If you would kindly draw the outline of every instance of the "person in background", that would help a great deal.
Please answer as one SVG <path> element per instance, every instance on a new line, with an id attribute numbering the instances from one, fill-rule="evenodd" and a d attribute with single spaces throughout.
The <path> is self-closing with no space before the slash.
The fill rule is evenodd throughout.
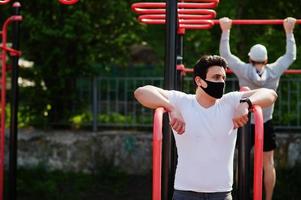
<path id="1" fill-rule="evenodd" d="M 296 60 L 296 46 L 293 32 L 296 21 L 296 19 L 289 17 L 283 20 L 283 24 L 286 36 L 286 49 L 285 54 L 280 57 L 273 63 L 268 63 L 268 56 L 266 47 L 261 44 L 257 44 L 252 46 L 248 54 L 249 58 L 249 62 L 244 62 L 236 56 L 231 53 L 229 43 L 231 24 L 232 26 L 232 20 L 226 17 L 220 19 L 220 26 L 222 31 L 219 50 L 222 57 L 225 58 L 228 63 L 230 68 L 238 78 L 240 87 L 249 87 L 250 89 L 267 88 L 276 91 L 278 87 L 280 78 L 284 71 Z M 265 200 L 272 200 L 273 192 L 276 180 L 276 173 L 274 165 L 274 150 L 276 147 L 276 139 L 273 127 L 272 119 L 274 107 L 274 104 L 273 104 L 267 108 L 263 109 L 264 127 L 264 159 L 263 163 L 264 175 Z M 254 146 L 254 131 L 253 130 L 252 143 Z M 254 130 L 254 125 L 252 123 L 252 129 Z M 250 122 L 254 123 L 253 118 Z"/>

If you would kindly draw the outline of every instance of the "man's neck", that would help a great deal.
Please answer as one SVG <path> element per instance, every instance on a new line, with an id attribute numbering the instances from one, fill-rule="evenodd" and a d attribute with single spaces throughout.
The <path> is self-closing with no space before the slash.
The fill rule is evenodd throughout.
<path id="1" fill-rule="evenodd" d="M 200 88 L 198 88 L 196 92 L 196 99 L 199 104 L 203 107 L 206 108 L 208 108 L 214 105 L 216 101 L 216 99 L 210 96 L 206 93 Z"/>
<path id="2" fill-rule="evenodd" d="M 262 74 L 264 70 L 265 66 L 261 66 L 263 67 L 255 67 L 258 74 Z"/>

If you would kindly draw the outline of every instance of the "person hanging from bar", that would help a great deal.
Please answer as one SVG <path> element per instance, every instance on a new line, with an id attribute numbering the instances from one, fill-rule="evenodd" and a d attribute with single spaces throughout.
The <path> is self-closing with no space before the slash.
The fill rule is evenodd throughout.
<path id="1" fill-rule="evenodd" d="M 284 55 L 278 58 L 275 62 L 268 64 L 268 57 L 266 47 L 261 44 L 257 44 L 252 46 L 248 54 L 249 58 L 249 62 L 244 62 L 236 56 L 231 53 L 229 41 L 232 22 L 232 20 L 226 17 L 219 19 L 221 29 L 222 31 L 219 50 L 221 56 L 227 60 L 230 68 L 238 78 L 240 87 L 249 87 L 250 89 L 267 88 L 272 89 L 276 91 L 278 87 L 280 78 L 284 71 L 296 60 L 296 46 L 293 32 L 296 21 L 296 19 L 291 17 L 284 19 L 283 24 L 286 36 L 286 51 Z M 272 119 L 274 104 L 269 107 L 264 109 L 263 108 L 264 126 L 264 153 L 263 162 L 264 176 L 265 200 L 272 200 L 273 192 L 276 180 L 276 173 L 274 165 L 274 150 L 276 147 L 276 138 L 273 127 Z M 251 121 L 252 125 L 252 147 L 254 144 L 254 121 L 252 117 Z"/>
<path id="2" fill-rule="evenodd" d="M 242 92 L 231 92 L 224 95 L 227 62 L 222 57 L 214 55 L 200 57 L 194 68 L 194 72 L 193 81 L 196 87 L 195 94 L 187 94 L 183 92 L 171 90 L 165 90 L 154 86 L 148 85 L 137 88 L 134 93 L 136 99 L 144 106 L 153 109 L 163 107 L 169 112 L 170 124 L 172 128 L 176 143 L 178 155 L 178 159 L 175 177 L 173 200 L 179 200 L 183 199 L 188 200 L 199 199 L 232 200 L 231 194 L 233 181 L 233 161 L 237 132 L 237 128 L 243 126 L 248 120 L 248 114 L 250 106 L 257 105 L 264 107 L 272 106 L 278 96 L 274 90 L 264 88 Z"/>

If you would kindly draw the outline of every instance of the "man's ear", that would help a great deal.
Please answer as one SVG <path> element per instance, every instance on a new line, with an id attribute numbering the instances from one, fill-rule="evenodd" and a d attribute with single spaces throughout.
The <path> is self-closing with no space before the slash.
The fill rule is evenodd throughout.
<path id="1" fill-rule="evenodd" d="M 197 77 L 196 75 L 195 80 L 196 85 L 200 87 L 201 86 L 205 88 L 207 87 L 207 83 L 201 78 L 198 76 Z"/>
<path id="2" fill-rule="evenodd" d="M 268 62 L 268 59 L 266 59 L 264 63 L 265 66 Z"/>

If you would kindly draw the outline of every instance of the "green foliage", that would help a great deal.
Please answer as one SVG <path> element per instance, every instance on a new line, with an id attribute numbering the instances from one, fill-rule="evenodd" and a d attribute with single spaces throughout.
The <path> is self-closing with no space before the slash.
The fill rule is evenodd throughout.
<path id="1" fill-rule="evenodd" d="M 124 124 L 128 124 L 133 122 L 133 120 L 131 116 L 126 116 L 119 113 L 112 113 L 110 114 L 100 114 L 97 119 L 99 122 L 104 123 L 111 123 Z"/>
<path id="2" fill-rule="evenodd" d="M 24 19 L 21 25 L 21 47 L 24 58 L 34 62 L 33 68 L 20 69 L 20 77 L 34 82 L 33 86 L 20 89 L 20 116 L 24 118 L 24 123 L 36 126 L 44 127 L 54 123 L 66 123 L 74 114 L 74 106 L 76 103 L 76 112 L 80 113 L 84 110 L 86 102 L 77 100 L 76 79 L 83 76 L 111 76 L 118 75 L 131 76 L 131 73 L 124 73 L 120 68 L 126 69 L 131 68 L 130 47 L 134 44 L 143 44 L 152 48 L 160 60 L 150 70 L 154 70 L 163 76 L 163 69 L 165 50 L 165 25 L 144 25 L 137 22 L 136 15 L 131 11 L 130 5 L 137 0 L 120 1 L 100 0 L 79 1 L 76 5 L 68 6 L 59 4 L 57 0 L 45 1 L 32 1 L 22 0 L 22 14 Z M 274 0 L 270 1 L 264 0 L 242 1 L 228 0 L 221 1 L 216 9 L 218 18 L 227 16 L 233 19 L 282 19 L 288 16 L 292 16 L 296 18 L 301 18 L 299 0 L 285 1 Z M 256 43 L 262 43 L 268 47 L 269 60 L 273 61 L 285 52 L 285 38 L 282 26 L 264 25 L 257 26 L 253 25 L 247 26 L 241 26 L 233 25 L 231 32 L 231 51 L 244 61 L 248 60 L 247 54 L 251 46 Z M 218 54 L 219 41 L 221 32 L 217 24 L 211 30 L 188 30 L 184 37 L 184 64 L 191 68 L 201 54 Z M 10 15 L 10 4 L 0 6 L 1 15 L 0 24 Z M 299 53 L 301 41 L 301 33 L 296 26 L 295 36 Z M 301 60 L 297 59 L 290 68 L 300 68 Z M 143 76 L 150 73 L 138 68 L 136 74 Z"/>
<path id="3" fill-rule="evenodd" d="M 34 62 L 33 68 L 27 69 L 21 69 L 20 74 L 21 77 L 34 82 L 34 86 L 25 88 L 21 88 L 20 114 L 29 124 L 42 127 L 46 124 L 60 123 L 69 119 L 72 114 L 72 106 L 76 100 L 76 95 L 75 80 L 79 77 L 98 74 L 99 76 L 105 71 L 110 71 L 110 68 L 104 66 L 120 65 L 129 62 L 129 48 L 131 44 L 141 42 L 140 34 L 145 29 L 137 23 L 133 13 L 130 10 L 131 1 L 122 1 L 118 2 L 114 1 L 106 0 L 99 2 L 98 0 L 80 1 L 75 5 L 69 6 L 59 4 L 57 0 L 53 1 L 21 1 L 24 19 L 21 25 L 21 46 L 23 57 Z M 10 10 L 8 5 L 1 7 L 1 16 L 5 17 L 9 16 Z M 47 110 L 47 105 L 50 105 L 51 109 Z M 2 23 L 6 18 L 1 18 Z"/>
<path id="4" fill-rule="evenodd" d="M 70 119 L 71 126 L 76 129 L 80 129 L 81 128 L 85 125 L 89 123 L 91 123 L 92 119 L 92 115 L 91 112 L 86 112 L 76 115 L 72 116 Z"/>

